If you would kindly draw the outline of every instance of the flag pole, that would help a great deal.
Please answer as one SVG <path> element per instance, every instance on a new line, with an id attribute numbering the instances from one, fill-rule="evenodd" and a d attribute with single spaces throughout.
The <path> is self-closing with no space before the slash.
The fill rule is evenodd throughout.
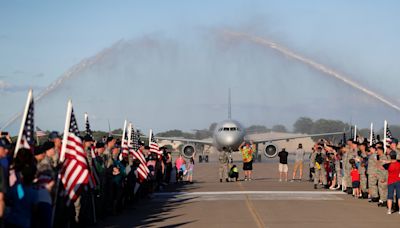
<path id="1" fill-rule="evenodd" d="M 152 138 L 153 131 L 154 130 L 150 129 L 149 136 L 149 146 L 150 146 Z"/>
<path id="2" fill-rule="evenodd" d="M 383 141 L 384 145 L 384 152 L 386 153 L 387 138 L 387 122 L 388 121 L 384 120 L 384 143 Z"/>
<path id="3" fill-rule="evenodd" d="M 373 137 L 373 124 L 371 121 L 370 128 L 370 141 L 369 145 L 372 146 L 372 145 L 373 141 L 372 143 Z"/>
<path id="4" fill-rule="evenodd" d="M 27 115 L 29 107 L 29 105 L 31 101 L 33 96 L 33 92 L 31 88 L 28 93 L 28 95 L 24 111 L 24 115 L 23 113 L 20 129 L 18 135 L 18 136 L 15 149 L 14 152 L 14 158 L 15 158 L 20 148 L 21 141 L 24 128 Z"/>
<path id="5" fill-rule="evenodd" d="M 132 133 L 132 124 L 133 123 L 129 122 L 128 127 L 128 147 L 131 145 L 132 141 L 131 137 Z"/>
<path id="6" fill-rule="evenodd" d="M 63 162 L 65 157 L 65 153 L 68 135 L 69 134 L 69 130 L 71 117 L 72 107 L 72 103 L 71 99 L 70 99 L 67 104 L 66 118 L 63 136 L 61 154 L 60 152 L 59 164 Z M 60 170 L 59 170 L 57 175 L 56 192 L 55 198 L 52 210 L 52 219 L 51 224 L 53 228 L 55 224 L 55 221 L 57 206 L 59 203 L 59 194 L 61 181 Z"/>
<path id="7" fill-rule="evenodd" d="M 125 139 L 126 130 L 127 124 L 127 120 L 125 120 L 124 123 L 123 131 L 122 136 L 121 144 L 124 145 Z"/>
<path id="8" fill-rule="evenodd" d="M 71 98 L 68 102 L 67 107 L 66 118 L 64 131 L 62 143 L 62 146 L 60 158 L 60 163 L 64 161 L 65 156 L 65 152 L 67 145 L 67 140 L 69 132 L 70 123 L 71 117 L 72 107 L 72 103 Z"/>
<path id="9" fill-rule="evenodd" d="M 354 137 L 353 141 L 357 141 L 357 125 L 355 125 L 354 132 Z"/>
<path id="10" fill-rule="evenodd" d="M 84 118 L 85 124 L 86 124 L 88 120 L 88 115 L 86 111 L 84 114 Z"/>

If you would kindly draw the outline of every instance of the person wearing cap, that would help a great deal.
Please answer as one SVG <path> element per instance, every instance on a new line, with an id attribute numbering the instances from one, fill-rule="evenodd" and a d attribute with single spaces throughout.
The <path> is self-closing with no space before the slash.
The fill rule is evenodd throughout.
<path id="1" fill-rule="evenodd" d="M 37 227 L 51 227 L 52 200 L 51 195 L 55 184 L 55 180 L 56 174 L 52 165 L 51 160 L 51 156 L 54 156 L 55 152 L 53 142 L 47 141 L 42 145 L 35 148 L 34 152 L 35 158 L 37 161 L 37 166 L 36 181 L 35 185 L 38 192 L 38 196 L 37 201 L 38 205 L 37 216 L 35 216 L 35 223 Z"/>
<path id="2" fill-rule="evenodd" d="M 55 154 L 54 143 L 49 141 L 48 141 L 39 147 L 35 148 L 34 154 L 37 161 L 37 169 L 38 173 L 45 172 L 50 172 L 53 179 L 54 179 L 56 175 L 54 169 L 52 165 L 52 158 Z"/>
<path id="3" fill-rule="evenodd" d="M 384 148 L 380 146 L 377 150 L 377 169 L 378 183 L 379 201 L 378 206 L 385 207 L 387 206 L 387 174 L 388 176 L 387 170 L 384 169 L 383 164 L 390 162 L 390 158 L 384 153 Z"/>
<path id="4" fill-rule="evenodd" d="M 297 148 L 295 154 L 295 161 L 293 173 L 291 182 L 292 181 L 294 181 L 296 175 L 298 169 L 299 171 L 299 178 L 300 182 L 302 180 L 303 172 L 303 164 L 305 152 L 301 143 L 300 143 Z"/>
<path id="5" fill-rule="evenodd" d="M 392 150 L 389 155 L 390 157 L 390 162 L 386 162 L 383 166 L 388 172 L 388 184 L 387 203 L 388 209 L 387 214 L 392 214 L 392 207 L 394 195 L 395 191 L 396 193 L 397 202 L 400 209 L 400 200 L 399 202 L 400 196 L 400 161 L 397 161 L 397 155 L 396 151 Z M 399 213 L 400 215 L 400 210 Z"/>
<path id="6" fill-rule="evenodd" d="M 51 156 L 51 163 L 54 168 L 58 166 L 60 154 L 61 154 L 62 142 L 61 137 L 57 131 L 54 131 L 49 134 L 49 141 L 54 143 L 54 148 L 55 152 L 53 156 Z"/>
<path id="7" fill-rule="evenodd" d="M 326 189 L 328 188 L 327 183 L 326 171 L 325 166 L 324 164 L 326 160 L 326 156 L 325 152 L 321 151 L 323 150 L 323 148 L 320 144 L 317 148 L 315 155 L 312 161 L 315 165 L 314 188 L 315 189 L 317 189 L 317 187 L 320 181 L 320 179 L 323 185 Z"/>
<path id="8" fill-rule="evenodd" d="M 345 153 L 342 159 L 343 164 L 344 176 L 344 180 L 346 188 L 346 190 L 348 194 L 352 194 L 352 183 L 350 173 L 352 168 L 352 164 L 349 162 L 352 160 L 354 160 L 357 154 L 357 150 L 358 144 L 356 141 L 352 141 L 350 138 L 347 142 L 346 152 Z"/>
<path id="9" fill-rule="evenodd" d="M 83 137 L 83 141 L 84 151 L 85 149 L 87 159 L 90 167 L 92 168 L 94 166 L 93 162 L 92 149 L 94 148 L 92 148 L 94 141 L 94 140 L 91 135 L 87 134 Z"/>
<path id="10" fill-rule="evenodd" d="M 370 147 L 368 155 L 368 167 L 367 171 L 368 177 L 368 186 L 369 198 L 369 202 L 377 202 L 379 201 L 378 190 L 377 185 L 378 187 L 378 182 L 377 159 L 377 154 L 376 150 L 375 145 L 374 145 Z"/>
<path id="11" fill-rule="evenodd" d="M 112 164 L 112 149 L 115 147 L 116 143 L 117 140 L 115 139 L 111 136 L 110 136 L 108 137 L 107 137 L 105 150 L 103 154 L 106 166 L 108 169 Z"/>

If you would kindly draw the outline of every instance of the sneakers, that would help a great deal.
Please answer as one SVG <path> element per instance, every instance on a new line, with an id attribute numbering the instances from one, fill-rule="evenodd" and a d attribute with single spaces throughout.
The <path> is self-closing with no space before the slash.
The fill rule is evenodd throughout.
<path id="1" fill-rule="evenodd" d="M 317 184 L 314 184 L 314 189 L 317 189 Z"/>
<path id="2" fill-rule="evenodd" d="M 282 179 L 279 179 L 279 182 L 282 182 Z"/>
<path id="3" fill-rule="evenodd" d="M 220 179 L 221 184 L 222 183 L 222 179 Z"/>
<path id="4" fill-rule="evenodd" d="M 392 214 L 392 210 L 390 209 L 388 209 L 387 214 L 390 215 Z"/>

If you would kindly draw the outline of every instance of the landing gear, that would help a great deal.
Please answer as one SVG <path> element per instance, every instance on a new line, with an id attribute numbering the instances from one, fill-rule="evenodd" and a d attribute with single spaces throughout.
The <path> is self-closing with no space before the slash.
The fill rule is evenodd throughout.
<path id="1" fill-rule="evenodd" d="M 209 161 L 209 156 L 207 155 L 199 155 L 199 163 L 202 163 L 204 161 L 206 163 L 210 162 Z"/>

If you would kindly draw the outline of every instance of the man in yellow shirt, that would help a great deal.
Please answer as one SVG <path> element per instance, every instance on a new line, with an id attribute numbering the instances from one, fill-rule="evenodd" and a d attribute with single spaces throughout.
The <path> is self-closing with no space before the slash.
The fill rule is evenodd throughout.
<path id="1" fill-rule="evenodd" d="M 256 148 L 255 144 L 251 140 L 250 144 L 243 141 L 239 148 L 242 155 L 243 161 L 243 168 L 245 175 L 244 181 L 251 180 L 252 178 L 252 172 L 253 166 L 252 168 L 253 158 L 253 153 L 255 152 Z"/>

